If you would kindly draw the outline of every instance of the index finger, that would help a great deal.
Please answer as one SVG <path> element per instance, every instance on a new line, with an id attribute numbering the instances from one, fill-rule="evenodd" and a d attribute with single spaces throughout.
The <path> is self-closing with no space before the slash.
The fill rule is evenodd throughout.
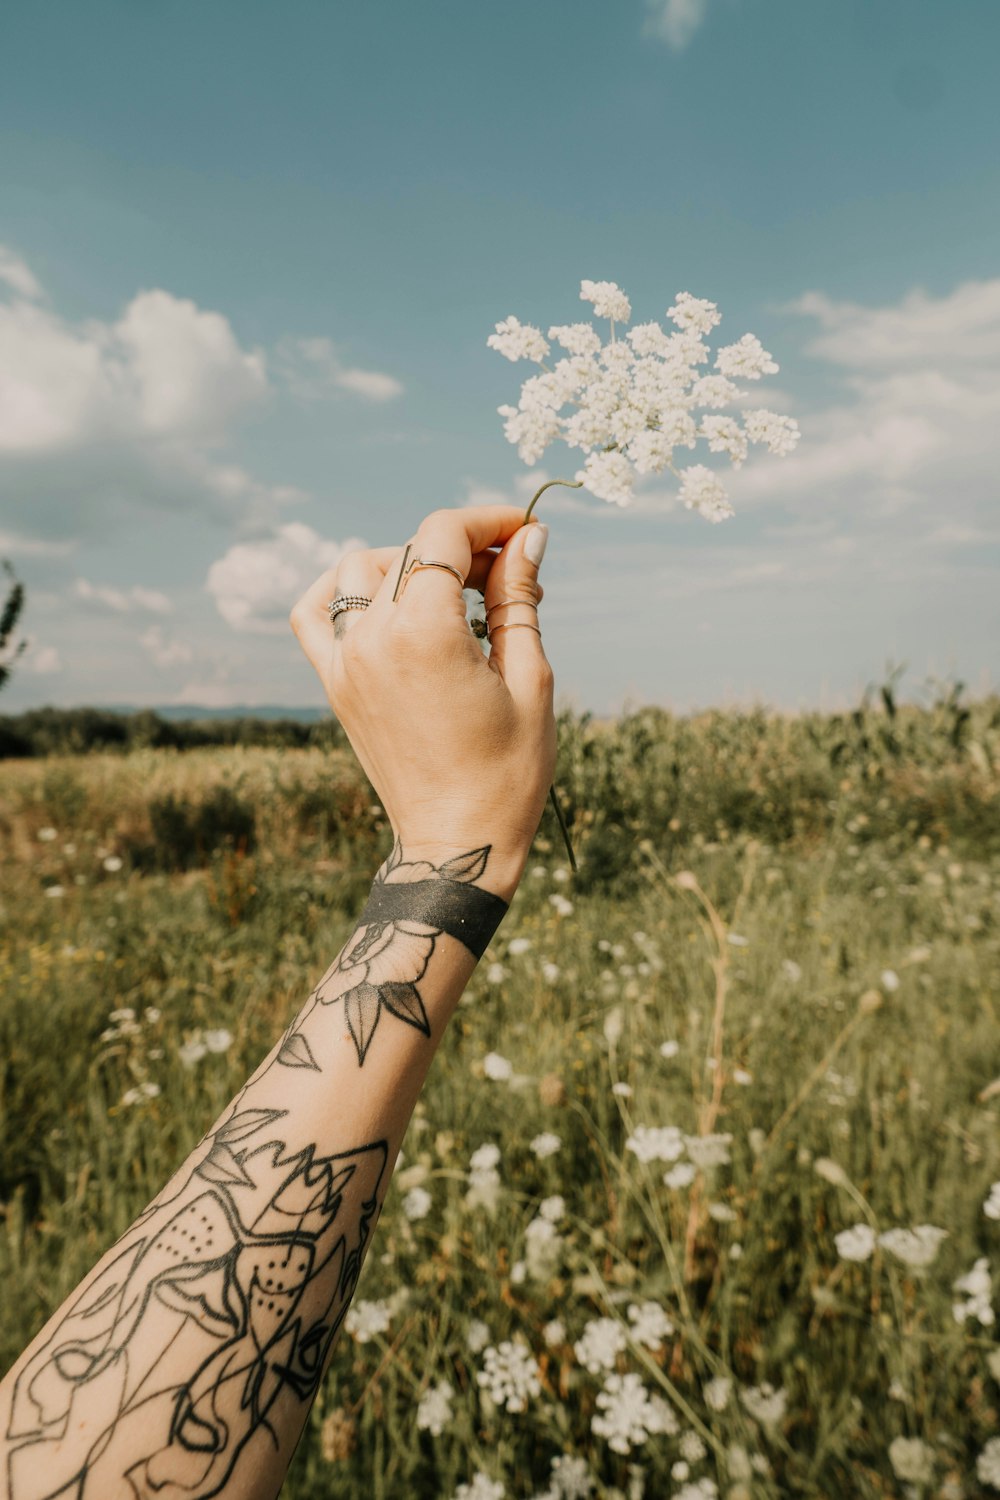
<path id="1" fill-rule="evenodd" d="M 433 615 L 440 618 L 443 609 L 464 613 L 461 582 L 445 568 L 412 565 L 417 558 L 425 563 L 443 563 L 455 569 L 469 587 L 474 555 L 503 544 L 524 524 L 524 509 L 516 506 L 480 506 L 437 510 L 421 523 L 411 545 L 405 578 L 401 574 L 401 568 L 389 568 L 380 595 L 388 589 L 390 599 L 396 594 L 395 606 L 409 615 Z"/>

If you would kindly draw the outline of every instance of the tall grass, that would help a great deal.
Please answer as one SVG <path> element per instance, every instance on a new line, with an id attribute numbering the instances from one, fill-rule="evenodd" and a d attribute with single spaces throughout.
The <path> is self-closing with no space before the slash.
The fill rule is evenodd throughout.
<path id="1" fill-rule="evenodd" d="M 901 709 L 890 699 L 841 719 L 716 713 L 684 720 L 650 709 L 605 726 L 563 715 L 558 780 L 582 868 L 571 878 L 548 812 L 523 884 L 442 1045 L 409 1132 L 356 1303 L 382 1304 L 384 1332 L 344 1338 L 287 1482 L 287 1496 L 451 1496 L 479 1470 L 519 1497 L 546 1492 L 554 1455 L 582 1456 L 599 1495 L 712 1495 L 747 1496 L 985 1495 L 976 1459 L 1000 1425 L 1000 1369 L 995 1324 L 955 1313 L 955 1282 L 983 1258 L 1000 1273 L 1000 1222 L 983 1211 L 1000 1162 L 1000 702 Z M 0 1341 L 5 1366 L 164 1180 L 273 1040 L 348 934 L 389 836 L 371 789 L 341 750 L 227 750 L 7 763 L 0 793 L 0 1282 L 5 1289 Z M 612 1318 L 625 1334 L 616 1365 L 666 1401 L 678 1427 L 618 1453 L 592 1427 L 606 1373 L 588 1372 L 574 1346 L 594 1319 Z M 479 1382 L 486 1342 L 523 1341 L 538 1366 L 541 1390 L 520 1414 L 497 1408 Z M 874 1232 L 932 1224 L 947 1234 L 923 1270 L 879 1244 L 860 1262 L 841 1257 L 835 1236 L 859 1223 Z M 469 1201 L 471 1153 L 489 1142 L 500 1148 L 496 1202 Z M 688 1139 L 677 1160 L 644 1159 L 642 1128 L 674 1126 Z M 420 1399 L 444 1381 L 454 1393 L 439 1436 L 417 1424 Z M 637 1339 L 631 1307 L 657 1303 L 673 1328 L 651 1347 Z M 900 1478 L 901 1451 L 898 1438 L 921 1439 L 924 1480 Z M 530 1224 L 559 1196 L 545 1256 Z M 430 1211 L 411 1220 L 402 1208 L 416 1187 L 430 1194 Z M 692 1168 L 690 1183 L 663 1183 L 680 1161 Z M 561 1141 L 548 1157 L 531 1148 L 543 1132 Z"/>

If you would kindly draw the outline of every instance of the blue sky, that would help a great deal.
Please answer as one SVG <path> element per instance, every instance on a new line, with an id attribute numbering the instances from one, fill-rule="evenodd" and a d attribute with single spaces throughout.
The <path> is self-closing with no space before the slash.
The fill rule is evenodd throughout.
<path id="1" fill-rule="evenodd" d="M 657 320 L 681 289 L 719 302 L 726 339 L 755 331 L 782 367 L 753 396 L 800 421 L 803 439 L 794 457 L 748 464 L 729 485 L 737 515 L 715 527 L 678 505 L 668 475 L 647 483 L 628 512 L 582 495 L 551 500 L 543 628 L 563 700 L 604 713 L 647 701 L 679 708 L 758 701 L 787 709 L 852 704 L 890 660 L 909 663 L 904 688 L 957 674 L 977 692 L 994 688 L 998 615 L 997 419 L 1000 415 L 1000 128 L 994 101 L 1000 10 L 991 0 L 888 0 L 511 0 L 503 6 L 463 3 L 126 3 L 7 0 L 0 72 L 0 545 L 28 585 L 30 646 L 0 704 L 7 712 L 44 702 L 314 703 L 318 691 L 285 626 L 289 603 L 344 542 L 403 543 L 429 508 L 529 492 L 535 477 L 504 439 L 497 411 L 528 373 L 485 348 L 494 323 L 511 313 L 543 327 L 584 317 L 580 278 L 617 280 L 630 295 L 636 321 Z M 537 468 L 571 476 L 580 456 L 554 446 Z"/>

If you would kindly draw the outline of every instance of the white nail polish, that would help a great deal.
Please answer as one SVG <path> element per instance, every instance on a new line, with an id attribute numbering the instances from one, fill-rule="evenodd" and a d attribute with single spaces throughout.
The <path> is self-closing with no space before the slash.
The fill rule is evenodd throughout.
<path id="1" fill-rule="evenodd" d="M 541 564 L 546 548 L 548 537 L 548 526 L 542 523 L 533 522 L 528 524 L 523 550 L 524 557 L 537 568 Z"/>

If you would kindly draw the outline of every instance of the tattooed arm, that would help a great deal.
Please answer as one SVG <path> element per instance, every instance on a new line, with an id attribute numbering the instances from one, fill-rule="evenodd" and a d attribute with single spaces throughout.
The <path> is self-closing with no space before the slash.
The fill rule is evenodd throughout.
<path id="1" fill-rule="evenodd" d="M 498 632 L 488 660 L 468 632 L 459 583 L 446 569 L 415 568 L 399 590 L 402 548 L 351 554 L 312 588 L 292 613 L 297 633 L 390 817 L 396 838 L 352 935 L 284 1035 L 171 1181 L 43 1329 L 0 1386 L 0 1474 L 9 1500 L 201 1500 L 275 1497 L 357 1284 L 405 1128 L 447 1021 L 518 884 L 550 781 L 554 757 L 551 677 L 536 629 Z M 534 622 L 538 567 L 523 552 L 530 533 L 513 507 L 437 512 L 421 525 L 411 555 L 446 562 L 485 594 L 492 622 Z M 372 607 L 329 623 L 324 603 L 337 593 L 372 596 Z"/>

